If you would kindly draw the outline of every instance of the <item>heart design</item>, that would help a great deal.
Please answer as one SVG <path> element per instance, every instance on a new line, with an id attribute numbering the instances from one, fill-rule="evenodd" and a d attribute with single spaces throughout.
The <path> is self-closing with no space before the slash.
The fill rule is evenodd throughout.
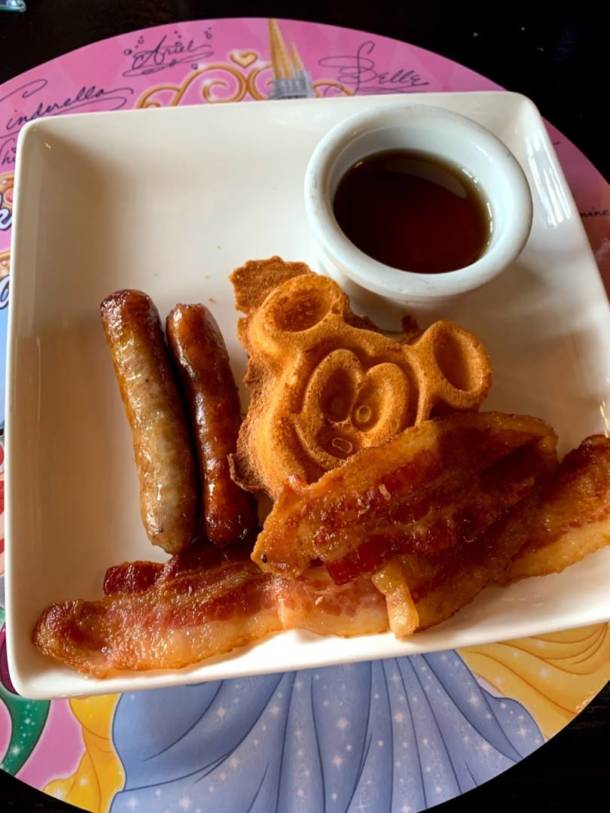
<path id="1" fill-rule="evenodd" d="M 409 381 L 405 372 L 398 364 L 385 362 L 365 368 L 356 354 L 346 349 L 337 349 L 326 355 L 314 370 L 305 388 L 302 409 L 295 418 L 295 427 L 303 446 L 314 460 L 325 469 L 330 469 L 362 448 L 379 445 L 403 429 L 407 421 L 409 410 Z"/>
<path id="2" fill-rule="evenodd" d="M 233 62 L 244 69 L 253 64 L 258 58 L 258 53 L 251 50 L 236 50 L 231 52 L 230 57 Z"/>

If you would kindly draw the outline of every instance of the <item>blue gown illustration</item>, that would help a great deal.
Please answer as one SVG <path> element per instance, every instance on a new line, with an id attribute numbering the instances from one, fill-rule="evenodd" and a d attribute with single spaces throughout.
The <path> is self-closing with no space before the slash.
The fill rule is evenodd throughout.
<path id="1" fill-rule="evenodd" d="M 517 701 L 495 696 L 480 685 L 456 652 L 444 652 L 419 656 L 123 695 L 115 713 L 113 739 L 126 773 L 125 789 L 115 797 L 110 813 L 185 811 L 189 813 L 313 813 L 414 813 L 465 792 L 508 768 L 540 745 L 543 738 L 534 720 Z"/>

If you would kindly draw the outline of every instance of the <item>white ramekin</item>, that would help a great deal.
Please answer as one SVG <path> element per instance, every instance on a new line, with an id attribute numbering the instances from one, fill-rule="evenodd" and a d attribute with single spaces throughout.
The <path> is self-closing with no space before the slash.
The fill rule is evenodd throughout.
<path id="1" fill-rule="evenodd" d="M 323 270 L 338 281 L 349 295 L 356 309 L 369 314 L 385 328 L 395 328 L 398 313 L 408 311 L 424 315 L 435 314 L 453 300 L 483 285 L 507 269 L 520 253 L 529 235 L 532 219 L 532 201 L 529 186 L 520 165 L 504 143 L 484 127 L 468 118 L 443 108 L 414 104 L 381 107 L 352 116 L 331 129 L 318 144 L 309 161 L 305 176 L 305 204 L 310 226 L 318 244 L 318 258 Z M 340 229 L 333 212 L 333 200 L 340 179 L 355 162 L 380 151 L 395 149 L 420 150 L 451 162 L 470 174 L 490 208 L 492 233 L 486 250 L 476 262 L 464 268 L 440 274 L 421 274 L 403 271 L 380 263 L 357 248 Z"/>

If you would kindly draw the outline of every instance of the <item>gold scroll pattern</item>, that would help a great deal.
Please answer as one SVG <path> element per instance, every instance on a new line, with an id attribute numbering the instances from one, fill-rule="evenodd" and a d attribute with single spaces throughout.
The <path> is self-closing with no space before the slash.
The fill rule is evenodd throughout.
<path id="1" fill-rule="evenodd" d="M 208 64 L 189 73 L 179 84 L 167 83 L 155 85 L 147 89 L 138 99 L 136 107 L 141 109 L 179 106 L 188 91 L 199 81 L 201 82 L 199 93 L 202 101 L 213 104 L 241 101 L 245 99 L 260 101 L 267 98 L 267 91 L 272 82 L 271 63 L 267 62 L 255 65 L 247 71 L 237 64 L 217 62 Z M 313 86 L 317 96 L 325 95 L 331 89 L 335 89 L 339 95 L 353 95 L 353 91 L 341 83 L 330 79 L 314 81 Z M 230 55 L 231 60 L 235 61 L 236 52 Z"/>
<path id="2" fill-rule="evenodd" d="M 200 66 L 192 71 L 179 83 L 164 83 L 152 86 L 141 95 L 136 103 L 136 108 L 155 108 L 179 105 L 187 93 L 198 86 L 195 98 L 208 103 L 218 103 L 237 102 L 247 99 L 259 101 L 267 98 L 275 80 L 289 79 L 306 70 L 295 43 L 286 46 L 276 19 L 269 20 L 269 33 L 271 61 L 264 61 L 257 50 L 249 49 L 238 49 L 231 51 L 227 62 L 215 62 Z M 353 95 L 353 90 L 342 83 L 332 79 L 321 79 L 311 83 L 315 96 L 338 95 Z"/>

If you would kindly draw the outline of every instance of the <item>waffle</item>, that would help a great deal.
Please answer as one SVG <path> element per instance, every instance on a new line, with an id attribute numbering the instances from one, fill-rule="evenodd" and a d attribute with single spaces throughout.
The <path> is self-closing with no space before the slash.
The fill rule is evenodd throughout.
<path id="1" fill-rule="evenodd" d="M 351 313 L 347 297 L 333 280 L 313 273 L 302 263 L 284 263 L 278 256 L 265 261 L 251 261 L 232 274 L 238 308 L 247 314 L 239 324 L 239 338 L 250 356 L 246 379 L 251 395 L 249 410 L 240 430 L 236 453 L 232 462 L 234 478 L 248 490 L 266 492 L 275 499 L 284 483 L 293 478 L 309 484 L 365 447 L 379 446 L 403 430 L 439 413 L 479 409 L 491 385 L 491 363 L 482 345 L 472 334 L 449 321 L 440 321 L 402 341 L 385 336 L 369 322 Z"/>

